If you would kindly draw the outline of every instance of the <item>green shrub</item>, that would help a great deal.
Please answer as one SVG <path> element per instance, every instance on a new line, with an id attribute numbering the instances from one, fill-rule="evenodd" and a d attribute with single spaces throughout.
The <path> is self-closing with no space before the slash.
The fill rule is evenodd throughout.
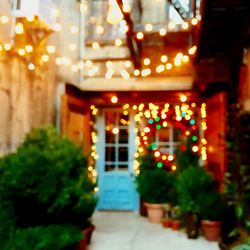
<path id="1" fill-rule="evenodd" d="M 93 190 L 95 186 L 88 177 L 87 162 L 80 149 L 73 144 L 70 140 L 61 138 L 52 126 L 34 129 L 27 135 L 23 144 L 18 148 L 16 153 L 10 154 L 0 159 L 0 243 L 3 243 L 1 239 L 20 237 L 26 232 L 20 234 L 15 233 L 26 229 L 30 229 L 55 224 L 71 224 L 77 226 L 79 231 L 88 226 L 97 201 Z M 35 230 L 31 233 L 39 232 L 39 230 Z"/>
<path id="2" fill-rule="evenodd" d="M 194 213 L 198 215 L 200 214 L 200 205 L 206 197 L 201 197 L 212 189 L 214 189 L 214 182 L 212 177 L 201 167 L 189 167 L 178 175 L 177 177 L 177 181 L 176 185 L 178 197 L 179 204 L 183 212 L 190 212 Z"/>
<path id="3" fill-rule="evenodd" d="M 25 229 L 17 230 L 11 239 L 6 242 L 1 249 L 4 250 L 67 250 L 65 249 L 71 250 L 76 248 L 76 242 L 79 242 L 83 238 L 83 234 L 78 228 L 71 225 L 51 225 L 49 226 L 45 226 L 29 228 Z"/>
<path id="4" fill-rule="evenodd" d="M 222 220 L 224 208 L 224 203 L 223 205 L 221 194 L 214 189 L 213 188 L 211 189 L 206 191 L 205 193 L 201 193 L 200 196 L 200 203 L 199 201 L 200 207 L 200 216 L 203 220 L 220 221 Z"/>
<path id="5" fill-rule="evenodd" d="M 173 191 L 175 178 L 174 174 L 160 169 L 157 169 L 153 170 L 148 170 L 140 171 L 142 172 L 138 175 L 136 180 L 137 184 L 137 189 L 141 196 L 144 201 L 150 203 L 165 203 L 170 202 L 170 195 Z"/>

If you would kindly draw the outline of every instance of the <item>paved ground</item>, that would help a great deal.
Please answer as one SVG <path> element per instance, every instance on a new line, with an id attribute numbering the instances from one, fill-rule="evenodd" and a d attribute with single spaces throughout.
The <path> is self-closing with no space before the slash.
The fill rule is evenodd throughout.
<path id="1" fill-rule="evenodd" d="M 158 224 L 150 224 L 146 218 L 142 217 L 136 213 L 130 212 L 97 212 L 94 214 L 93 223 L 97 226 L 93 234 L 92 242 L 88 250 L 219 250 L 217 243 L 207 241 L 202 237 L 197 238 L 199 239 L 193 240 L 187 239 L 186 234 L 182 231 L 174 231 L 170 229 L 166 229 Z"/>

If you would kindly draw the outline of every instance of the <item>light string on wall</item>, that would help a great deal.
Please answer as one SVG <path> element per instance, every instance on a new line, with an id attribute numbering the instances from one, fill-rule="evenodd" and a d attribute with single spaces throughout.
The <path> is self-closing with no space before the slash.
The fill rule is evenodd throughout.
<path id="1" fill-rule="evenodd" d="M 134 170 L 137 175 L 140 171 L 140 164 L 138 158 L 141 155 L 149 152 L 149 151 L 153 153 L 158 168 L 166 168 L 171 171 L 176 171 L 177 167 L 175 164 L 175 152 L 170 153 L 162 152 L 161 151 L 155 140 L 156 132 L 161 130 L 170 126 L 177 128 L 181 131 L 181 136 L 183 140 L 189 138 L 192 143 L 191 145 L 191 149 L 194 154 L 200 155 L 204 163 L 207 159 L 207 142 L 205 138 L 206 122 L 206 104 L 202 103 L 199 107 L 196 102 L 188 103 L 186 95 L 181 95 L 180 98 L 181 104 L 170 105 L 169 103 L 158 105 L 151 103 L 147 105 L 145 104 L 133 105 L 125 104 L 123 107 L 123 112 L 128 113 L 132 110 L 136 113 L 134 117 L 136 125 L 135 129 L 136 143 L 136 147 L 137 151 L 134 156 L 135 157 L 134 164 Z M 187 150 L 185 144 L 180 144 L 179 147 L 181 151 Z"/>
<path id="2" fill-rule="evenodd" d="M 91 130 L 91 143 L 92 141 L 90 156 L 88 160 L 88 174 L 89 178 L 94 182 L 92 183 L 96 183 L 98 174 L 96 169 L 95 166 L 96 161 L 98 158 L 99 157 L 97 153 L 96 143 L 98 142 L 97 129 L 96 131 L 95 125 L 96 117 L 98 113 L 98 109 L 93 105 L 91 105 L 90 108 L 92 118 L 90 122 Z M 98 190 L 97 186 L 94 191 L 97 192 Z"/>
<path id="3" fill-rule="evenodd" d="M 66 67 L 72 72 L 76 73 L 80 70 L 84 70 L 86 76 L 90 78 L 93 77 L 98 76 L 99 70 L 98 63 L 93 63 L 89 65 L 91 61 L 87 60 L 75 62 L 70 57 L 62 55 L 63 56 L 58 56 L 58 49 L 55 44 L 51 43 L 39 49 L 41 50 L 37 54 L 37 47 L 29 43 L 24 44 L 10 43 L 5 43 L 0 45 L 0 52 L 14 55 L 23 59 L 26 63 L 29 70 L 34 71 L 37 66 L 45 65 L 53 60 L 58 66 Z M 189 56 L 195 54 L 196 47 L 192 46 L 187 52 L 182 51 L 178 52 L 173 58 L 168 57 L 168 61 L 164 61 L 168 55 L 160 55 L 164 58 L 162 63 L 153 67 L 144 67 L 141 72 L 138 70 L 133 70 L 131 66 L 127 67 L 128 63 L 124 61 L 124 67 L 117 72 L 112 68 L 107 68 L 106 73 L 103 75 L 108 79 L 117 76 L 127 79 L 131 77 L 136 77 L 140 76 L 145 77 L 152 75 L 151 73 L 162 74 L 173 69 L 189 62 Z M 189 22 L 183 22 L 182 24 L 178 24 L 171 20 L 167 25 L 167 28 L 161 28 L 159 31 L 159 35 L 167 35 L 167 31 L 172 31 L 178 28 L 177 31 L 181 26 L 181 29 L 188 30 L 189 28 L 198 24 L 200 18 L 193 17 Z M 36 23 L 36 16 L 28 16 L 25 18 L 17 22 L 14 28 L 16 37 L 21 38 L 27 32 L 25 23 Z M 144 25 L 143 30 L 136 33 L 137 39 L 143 39 L 146 33 L 151 33 L 156 31 L 156 26 L 150 23 Z M 96 27 L 94 29 L 100 40 L 105 33 L 105 28 L 100 24 L 93 21 L 94 17 L 88 19 L 90 23 L 95 23 Z M 74 24 L 70 26 L 68 33 L 74 36 L 79 35 L 79 26 Z M 4 25 L 11 22 L 11 17 L 3 14 L 0 18 L 0 24 Z M 121 37 L 114 40 L 114 46 L 119 47 L 124 44 L 124 38 Z M 62 24 L 57 21 L 53 26 L 54 30 L 57 32 L 62 32 Z M 69 51 L 74 52 L 79 48 L 76 43 L 68 43 Z M 101 48 L 98 40 L 92 42 L 92 49 L 97 50 Z M 87 4 L 83 5 L 80 5 L 80 11 L 86 14 L 89 12 Z M 56 18 L 60 18 L 60 12 L 56 8 L 50 11 Z M 128 2 L 124 1 L 125 9 L 129 12 L 131 9 Z M 121 27 L 127 27 L 125 20 L 121 20 Z M 128 30 L 126 28 L 121 30 L 125 34 Z"/>

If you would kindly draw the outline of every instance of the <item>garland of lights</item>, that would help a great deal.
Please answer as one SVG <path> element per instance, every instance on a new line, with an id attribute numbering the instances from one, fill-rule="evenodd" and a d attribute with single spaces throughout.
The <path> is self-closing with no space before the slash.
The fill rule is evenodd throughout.
<path id="1" fill-rule="evenodd" d="M 189 104 L 185 103 L 186 99 L 179 105 L 171 106 L 167 103 L 161 108 L 158 106 L 151 103 L 148 105 L 142 104 L 130 106 L 129 104 L 123 105 L 123 112 L 126 116 L 132 109 L 135 114 L 134 118 L 135 122 L 135 127 L 134 131 L 136 140 L 136 150 L 134 157 L 134 171 L 137 176 L 140 172 L 140 165 L 138 159 L 140 155 L 153 151 L 158 168 L 167 168 L 172 171 L 176 171 L 176 165 L 174 164 L 175 156 L 174 154 L 167 154 L 160 151 L 155 142 L 152 140 L 156 132 L 163 128 L 168 127 L 170 123 L 172 126 L 180 129 L 182 138 L 191 138 L 192 142 L 192 151 L 195 153 L 200 154 L 203 161 L 207 161 L 207 147 L 206 149 L 207 142 L 204 136 L 204 132 L 207 128 L 206 121 L 206 104 L 203 102 L 199 108 L 196 103 Z M 96 148 L 96 144 L 98 140 L 96 131 L 94 124 L 98 110 L 93 104 L 90 108 L 93 117 L 91 134 L 92 142 L 91 153 L 88 170 L 89 170 L 89 177 L 96 183 L 97 173 L 94 167 L 95 162 L 98 158 Z M 186 146 L 182 144 L 180 144 L 180 151 L 186 151 Z M 146 121 L 146 126 L 144 122 L 144 121 Z"/>
<path id="2" fill-rule="evenodd" d="M 175 157 L 173 154 L 169 154 L 161 152 L 156 143 L 154 139 L 156 132 L 160 130 L 169 126 L 170 123 L 174 128 L 179 128 L 181 132 L 181 135 L 185 137 L 190 136 L 192 139 L 193 144 L 192 147 L 193 152 L 198 153 L 199 137 L 199 132 L 197 123 L 196 118 L 196 112 L 191 110 L 188 104 L 177 105 L 173 108 L 169 110 L 169 104 L 166 104 L 164 109 L 155 108 L 150 112 L 145 113 L 147 120 L 147 125 L 140 134 L 141 141 L 145 148 L 146 152 L 152 151 L 158 168 L 163 168 L 163 167 L 171 169 L 176 171 L 176 166 L 173 164 Z M 181 145 L 181 150 L 183 151 L 185 150 L 184 145 Z M 193 108 L 197 107 L 193 103 Z"/>

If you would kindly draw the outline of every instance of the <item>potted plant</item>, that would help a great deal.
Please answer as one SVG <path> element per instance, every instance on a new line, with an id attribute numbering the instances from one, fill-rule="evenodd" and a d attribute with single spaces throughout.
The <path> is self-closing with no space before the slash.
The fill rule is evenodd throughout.
<path id="1" fill-rule="evenodd" d="M 169 198 L 168 197 L 168 191 L 172 188 L 174 181 L 174 174 L 161 169 L 156 169 L 154 170 L 144 170 L 137 176 L 136 181 L 137 185 L 137 189 L 145 203 L 147 210 L 148 217 L 150 222 L 155 223 L 161 223 L 164 213 L 164 208 L 163 204 L 168 202 Z"/>
<path id="2" fill-rule="evenodd" d="M 181 219 L 182 215 L 181 210 L 179 206 L 175 206 L 174 208 L 173 206 L 172 213 L 172 229 L 175 230 L 179 230 L 181 226 Z"/>
<path id="3" fill-rule="evenodd" d="M 210 189 L 214 187 L 213 179 L 206 171 L 203 167 L 195 166 L 190 166 L 178 175 L 177 177 L 176 190 L 177 188 L 178 199 L 181 211 L 184 213 L 184 222 L 186 227 L 187 233 L 188 238 L 197 238 L 199 234 L 199 224 L 200 206 L 201 198 L 200 193 Z"/>
<path id="4" fill-rule="evenodd" d="M 219 192 L 214 189 L 209 189 L 211 190 L 206 190 L 206 192 L 201 192 L 200 195 L 200 216 L 202 220 L 201 223 L 203 233 L 206 239 L 210 241 L 218 241 L 220 237 L 221 231 L 221 227 L 222 221 L 221 221 L 223 213 L 223 205 L 221 196 Z"/>
<path id="5" fill-rule="evenodd" d="M 6 156 L 0 160 L 0 178 L 2 191 L 0 195 L 0 201 L 4 201 L 0 207 L 0 218 L 3 229 L 9 227 L 13 230 L 8 235 L 4 244 L 13 241 L 13 237 L 26 237 L 26 229 L 29 235 L 34 235 L 40 233 L 41 241 L 47 237 L 46 230 L 52 230 L 50 226 L 54 225 L 57 231 L 66 235 L 61 237 L 68 237 L 75 240 L 75 242 L 69 241 L 71 246 L 65 245 L 55 249 L 65 249 L 70 246 L 72 250 L 72 244 L 78 245 L 79 237 L 75 237 L 76 231 L 81 232 L 81 238 L 85 237 L 82 230 L 90 225 L 90 219 L 96 204 L 96 200 L 94 190 L 95 184 L 88 178 L 87 163 L 86 159 L 82 154 L 80 149 L 67 139 L 62 139 L 53 127 L 49 126 L 38 129 L 33 129 L 26 137 L 24 142 L 17 150 L 17 152 Z M 57 226 L 63 226 L 70 231 L 59 230 Z M 3 214 L 7 207 L 10 214 Z M 11 224 L 9 218 L 13 218 Z M 76 229 L 71 230 L 72 226 Z"/>

